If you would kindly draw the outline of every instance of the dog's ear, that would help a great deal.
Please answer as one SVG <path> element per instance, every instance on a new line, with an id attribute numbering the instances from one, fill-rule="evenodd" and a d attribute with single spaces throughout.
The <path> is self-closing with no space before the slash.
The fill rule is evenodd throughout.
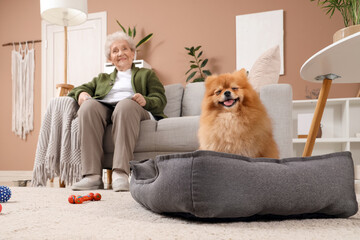
<path id="1" fill-rule="evenodd" d="M 236 77 L 243 78 L 247 78 L 247 74 L 248 76 L 246 69 L 244 68 L 240 69 L 242 70 L 236 71 L 232 74 Z"/>
<path id="2" fill-rule="evenodd" d="M 205 80 L 205 86 L 209 86 L 211 83 L 212 82 L 218 77 L 215 75 L 210 75 L 212 76 L 207 76 L 207 78 Z"/>
<path id="3" fill-rule="evenodd" d="M 206 82 L 210 82 L 214 80 L 212 79 L 214 79 L 218 76 L 214 74 L 215 75 L 208 76 L 206 77 L 205 82 L 206 84 Z"/>

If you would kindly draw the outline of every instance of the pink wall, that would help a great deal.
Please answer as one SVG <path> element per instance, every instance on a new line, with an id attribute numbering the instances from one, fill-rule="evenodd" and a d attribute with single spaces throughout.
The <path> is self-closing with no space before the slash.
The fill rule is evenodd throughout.
<path id="1" fill-rule="evenodd" d="M 344 26 L 341 18 L 338 13 L 331 19 L 312 1 L 265 0 L 250 1 L 240 0 L 227 0 L 223 1 L 213 0 L 151 0 L 124 1 L 114 0 L 88 0 L 88 7 L 89 13 L 107 11 L 108 21 L 108 33 L 120 30 L 115 21 L 117 19 L 125 26 L 137 25 L 138 35 L 144 35 L 153 32 L 155 37 L 139 52 L 139 57 L 144 59 L 151 64 L 164 84 L 179 83 L 185 84 L 185 72 L 187 71 L 189 58 L 184 50 L 184 46 L 202 45 L 205 57 L 209 58 L 208 68 L 214 73 L 232 72 L 236 68 L 235 29 L 235 15 L 282 9 L 284 10 L 284 41 L 285 75 L 280 77 L 280 83 L 287 83 L 292 84 L 294 99 L 305 99 L 305 91 L 306 87 L 310 89 L 320 88 L 320 85 L 307 82 L 300 78 L 299 71 L 303 63 L 313 54 L 331 43 L 333 33 Z M 0 71 L 2 75 L 1 81 L 3 89 L 0 99 L 1 110 L 0 127 L 0 170 L 32 170 L 40 126 L 41 84 L 41 44 L 35 44 L 35 59 L 36 63 L 35 82 L 34 130 L 28 137 L 26 141 L 21 140 L 11 132 L 11 47 L 0 47 Z M 38 39 L 41 39 L 41 24 L 39 0 L 0 0 L 0 43 Z M 359 89 L 359 84 L 341 84 L 333 86 L 330 92 L 330 98 L 341 97 L 354 97 Z"/>

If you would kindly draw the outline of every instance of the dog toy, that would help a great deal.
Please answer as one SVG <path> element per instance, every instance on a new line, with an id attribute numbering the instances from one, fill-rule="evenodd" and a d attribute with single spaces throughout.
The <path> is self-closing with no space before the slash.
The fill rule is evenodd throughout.
<path id="1" fill-rule="evenodd" d="M 2 210 L 2 205 L 0 203 L 0 214 Z"/>
<path id="2" fill-rule="evenodd" d="M 82 197 L 84 201 L 93 201 L 94 199 L 94 194 L 92 193 L 88 193 L 90 194 L 83 196 L 79 196 Z"/>
<path id="3" fill-rule="evenodd" d="M 76 195 L 72 195 L 68 198 L 68 202 L 72 204 L 82 204 L 83 202 L 83 198 L 79 197 L 81 198 L 74 196 Z"/>
<path id="4" fill-rule="evenodd" d="M 93 198 L 94 201 L 98 201 L 101 200 L 101 194 L 97 193 L 96 193 Z"/>
<path id="5" fill-rule="evenodd" d="M 97 201 L 101 200 L 101 194 L 97 193 L 93 194 L 95 193 L 90 193 L 87 195 L 83 196 L 79 196 L 77 197 L 82 197 L 84 201 Z"/>
<path id="6" fill-rule="evenodd" d="M 99 193 L 93 194 L 94 193 L 90 193 L 87 195 L 83 195 L 85 196 L 77 195 L 79 196 L 72 195 L 68 198 L 68 202 L 72 204 L 81 204 L 86 201 L 97 201 L 101 200 L 101 195 Z"/>
<path id="7" fill-rule="evenodd" d="M 5 186 L 0 186 L 0 202 L 4 202 L 3 203 L 8 201 L 11 197 L 11 191 L 9 187 Z"/>

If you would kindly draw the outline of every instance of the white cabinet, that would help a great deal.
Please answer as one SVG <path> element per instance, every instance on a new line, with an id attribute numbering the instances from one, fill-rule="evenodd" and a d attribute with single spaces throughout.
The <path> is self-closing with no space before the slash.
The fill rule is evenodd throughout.
<path id="1" fill-rule="evenodd" d="M 322 130 L 322 137 L 316 139 L 312 155 L 317 155 L 342 151 L 351 151 L 355 166 L 356 174 L 360 177 L 360 102 L 360 98 L 339 98 L 337 99 L 328 99 L 326 105 L 321 122 Z M 302 156 L 306 140 L 305 138 L 298 138 L 297 130 L 298 128 L 298 114 L 305 113 L 314 113 L 317 101 L 318 100 L 295 100 L 293 103 L 293 112 L 292 116 L 293 122 L 293 156 Z"/>

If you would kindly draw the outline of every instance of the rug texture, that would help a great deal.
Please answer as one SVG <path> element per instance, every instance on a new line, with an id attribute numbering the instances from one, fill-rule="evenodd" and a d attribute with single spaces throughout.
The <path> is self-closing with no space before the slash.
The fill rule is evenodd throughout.
<path id="1" fill-rule="evenodd" d="M 50 188 L 11 187 L 13 197 L 7 202 L 2 204 L 2 211 L 0 215 L 0 239 L 140 239 L 217 239 L 293 239 L 324 239 L 328 240 L 337 239 L 360 240 L 360 213 L 348 218 L 310 219 L 259 219 L 228 221 L 196 221 L 172 216 L 156 214 L 144 208 L 133 199 L 129 192 L 117 193 L 110 190 L 100 190 L 92 192 L 99 192 L 102 196 L 102 200 L 97 202 L 86 202 L 82 204 L 69 204 L 67 198 L 73 194 L 88 194 L 89 192 L 75 192 L 70 189 Z"/>

